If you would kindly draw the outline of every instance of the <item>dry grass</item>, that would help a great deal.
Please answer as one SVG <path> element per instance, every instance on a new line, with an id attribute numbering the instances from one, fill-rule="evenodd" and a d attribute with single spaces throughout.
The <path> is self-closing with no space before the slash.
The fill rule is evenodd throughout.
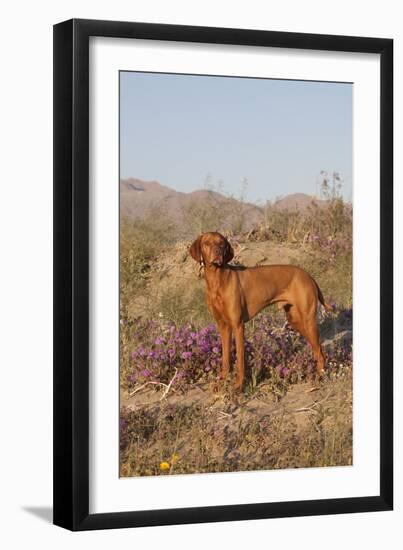
<path id="1" fill-rule="evenodd" d="M 174 394 L 163 400 L 159 400 L 160 391 L 150 390 L 124 402 L 123 420 L 128 423 L 121 441 L 121 476 L 163 475 L 208 472 L 219 472 L 352 465 L 352 385 L 351 368 L 347 368 L 336 377 L 328 377 L 316 392 L 309 392 L 310 384 L 304 383 L 285 388 L 282 396 L 274 393 L 272 388 L 262 385 L 258 391 L 238 397 L 232 396 L 230 386 L 217 395 L 209 385 L 200 386 L 184 393 Z M 164 462 L 169 463 L 169 469 L 164 470 L 159 467 Z"/>

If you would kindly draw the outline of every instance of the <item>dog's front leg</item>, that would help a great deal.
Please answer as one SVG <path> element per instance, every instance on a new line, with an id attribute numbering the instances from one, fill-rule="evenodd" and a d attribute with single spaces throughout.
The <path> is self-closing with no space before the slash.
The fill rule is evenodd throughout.
<path id="1" fill-rule="evenodd" d="M 244 331 L 244 323 L 241 322 L 240 324 L 236 326 L 234 330 L 236 343 L 236 358 L 237 374 L 236 379 L 235 390 L 241 391 L 243 386 L 245 375 L 245 354 Z"/>
<path id="2" fill-rule="evenodd" d="M 221 337 L 222 343 L 222 366 L 221 371 L 219 376 L 221 380 L 225 380 L 228 375 L 230 369 L 231 353 L 231 347 L 232 331 L 230 326 L 223 322 L 219 322 L 218 325 Z"/>

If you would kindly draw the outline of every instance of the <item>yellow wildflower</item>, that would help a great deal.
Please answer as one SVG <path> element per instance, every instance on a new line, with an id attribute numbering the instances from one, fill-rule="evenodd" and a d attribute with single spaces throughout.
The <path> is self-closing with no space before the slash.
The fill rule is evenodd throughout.
<path id="1" fill-rule="evenodd" d="M 159 468 L 160 466 L 160 469 L 164 471 L 170 469 L 170 465 L 169 462 L 165 461 L 163 461 L 162 463 L 161 461 Z"/>
<path id="2" fill-rule="evenodd" d="M 171 462 L 172 460 L 172 464 L 176 464 L 177 463 L 179 459 L 179 455 L 175 454 L 173 454 L 172 457 Z"/>

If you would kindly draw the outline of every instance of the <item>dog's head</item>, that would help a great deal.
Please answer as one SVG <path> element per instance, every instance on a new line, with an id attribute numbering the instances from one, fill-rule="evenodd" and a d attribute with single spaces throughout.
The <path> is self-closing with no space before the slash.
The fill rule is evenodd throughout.
<path id="1" fill-rule="evenodd" d="M 217 232 L 209 232 L 201 235 L 194 241 L 189 250 L 190 254 L 194 260 L 201 264 L 203 263 L 207 266 L 211 266 L 214 265 L 218 267 L 222 267 L 226 264 L 231 261 L 234 256 L 234 252 L 230 244 L 227 239 Z"/>

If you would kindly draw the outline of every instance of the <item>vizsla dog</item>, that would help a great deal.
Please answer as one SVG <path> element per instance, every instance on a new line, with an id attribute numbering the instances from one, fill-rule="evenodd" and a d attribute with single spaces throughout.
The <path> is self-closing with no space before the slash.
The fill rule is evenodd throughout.
<path id="1" fill-rule="evenodd" d="M 206 300 L 208 307 L 218 326 L 222 340 L 222 368 L 219 379 L 225 380 L 229 372 L 230 365 L 232 332 L 236 339 L 237 372 L 235 390 L 241 390 L 244 382 L 245 366 L 244 325 L 268 305 L 277 304 L 285 310 L 288 322 L 297 331 L 311 344 L 314 356 L 317 362 L 317 371 L 320 376 L 324 373 L 325 359 L 320 343 L 316 317 L 318 301 L 328 310 L 332 310 L 325 302 L 319 287 L 312 277 L 303 269 L 289 265 L 267 265 L 248 268 L 228 265 L 234 255 L 233 249 L 227 240 L 217 231 L 201 234 L 189 249 L 192 258 L 205 268 Z"/>

